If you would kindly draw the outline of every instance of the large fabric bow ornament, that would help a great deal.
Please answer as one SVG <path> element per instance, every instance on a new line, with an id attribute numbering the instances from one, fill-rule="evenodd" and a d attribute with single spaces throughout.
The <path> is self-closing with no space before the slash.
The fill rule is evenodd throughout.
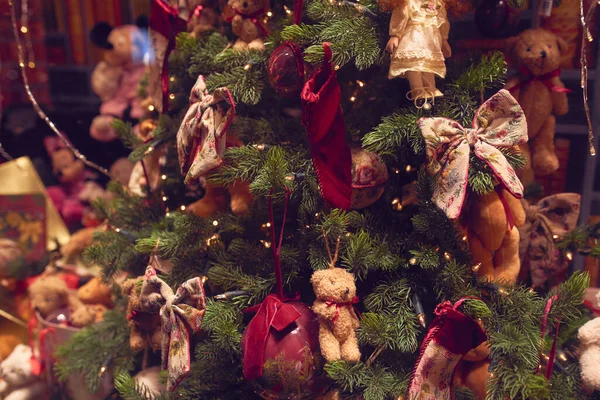
<path id="1" fill-rule="evenodd" d="M 455 220 L 460 216 L 467 192 L 471 148 L 475 155 L 489 166 L 500 183 L 515 197 L 521 198 L 523 194 L 523 187 L 515 172 L 498 148 L 509 148 L 527 142 L 527 127 L 523 110 L 507 90 L 501 90 L 483 104 L 477 111 L 472 122 L 472 128 L 465 128 L 455 121 L 444 118 L 421 118 L 418 123 L 426 143 L 426 156 L 429 162 L 428 171 L 432 174 L 439 173 L 432 199 L 435 204 L 445 212 L 450 219 Z"/>
<path id="2" fill-rule="evenodd" d="M 158 277 L 155 269 L 151 266 L 147 266 L 141 293 L 142 308 L 145 312 L 160 313 L 161 320 L 162 340 L 161 352 L 163 369 L 168 369 L 168 375 L 167 390 L 173 390 L 190 371 L 190 331 L 194 333 L 199 332 L 206 309 L 206 299 L 201 279 L 197 277 L 184 282 L 178 289 L 175 294 L 170 286 Z"/>
<path id="3" fill-rule="evenodd" d="M 185 175 L 185 183 L 189 184 L 213 169 L 219 167 L 223 162 L 223 154 L 227 144 L 226 131 L 234 116 L 235 108 L 232 96 L 228 89 L 224 87 L 216 89 L 212 95 L 208 93 L 204 78 L 201 74 L 192 89 L 189 100 L 190 106 L 186 114 L 177 134 L 177 142 L 178 156 L 182 174 Z"/>
<path id="4" fill-rule="evenodd" d="M 542 286 L 548 282 L 553 286 L 556 282 L 550 282 L 554 276 L 568 268 L 569 261 L 559 250 L 555 244 L 554 236 L 562 236 L 575 228 L 579 216 L 581 195 L 575 193 L 561 193 L 544 198 L 534 205 L 530 205 L 526 200 L 521 199 L 526 215 L 526 223 L 519 228 L 520 234 L 519 250 L 523 265 L 521 278 L 526 280 L 526 274 L 529 269 L 533 286 Z"/>

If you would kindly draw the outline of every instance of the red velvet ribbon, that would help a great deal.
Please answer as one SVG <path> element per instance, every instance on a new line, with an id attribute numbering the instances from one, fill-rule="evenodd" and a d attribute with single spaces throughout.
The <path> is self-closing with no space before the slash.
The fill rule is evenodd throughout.
<path id="1" fill-rule="evenodd" d="M 340 104 L 341 96 L 341 90 L 334 70 L 331 65 L 332 52 L 329 43 L 323 43 L 324 53 L 324 61 L 321 67 L 305 84 L 301 93 L 302 105 L 302 123 L 306 129 L 313 163 L 317 176 L 322 197 L 333 207 L 348 210 L 351 204 L 352 184 L 351 170 L 352 166 L 351 153 L 347 142 L 343 114 Z"/>
<path id="2" fill-rule="evenodd" d="M 294 0 L 294 12 L 293 23 L 299 26 L 302 18 L 303 6 L 303 0 Z"/>
<path id="3" fill-rule="evenodd" d="M 251 14 L 245 14 L 241 12 L 235 8 L 232 8 L 234 12 L 242 17 L 242 19 L 250 19 L 253 24 L 261 31 L 264 36 L 268 36 L 270 32 L 261 22 L 258 17 L 265 13 L 265 9 L 260 9 Z M 234 17 L 229 17 L 225 22 L 231 23 Z"/>
<path id="4" fill-rule="evenodd" d="M 330 307 L 335 305 L 336 309 L 336 312 L 332 321 L 335 324 L 339 316 L 339 312 L 342 307 L 348 307 L 352 308 L 355 313 L 355 314 L 360 315 L 360 314 L 353 305 L 358 303 L 359 301 L 359 297 L 355 296 L 351 301 L 347 302 L 336 302 L 332 300 L 326 301 L 327 306 L 331 306 Z"/>
<path id="5" fill-rule="evenodd" d="M 149 23 L 150 28 L 164 36 L 169 41 L 166 49 L 162 67 L 161 77 L 163 108 L 163 113 L 168 112 L 169 100 L 169 92 L 168 61 L 170 53 L 175 47 L 175 38 L 178 33 L 186 30 L 186 21 L 179 17 L 177 9 L 171 6 L 162 0 L 154 0 L 152 4 Z"/>
<path id="6" fill-rule="evenodd" d="M 572 91 L 567 88 L 562 88 L 558 86 L 553 84 L 551 81 L 552 78 L 560 76 L 561 70 L 557 69 L 546 74 L 539 76 L 534 76 L 529 70 L 524 67 L 523 66 L 520 70 L 521 75 L 526 78 L 516 85 L 508 89 L 511 92 L 515 91 L 532 82 L 537 81 L 541 81 L 546 87 L 552 91 L 562 93 L 569 93 Z"/>
<path id="7" fill-rule="evenodd" d="M 514 217 L 507 202 L 505 198 L 504 199 L 503 188 L 497 185 L 495 189 L 502 204 L 506 215 L 509 227 L 511 230 L 515 226 Z"/>
<path id="8" fill-rule="evenodd" d="M 556 356 L 556 351 L 557 341 L 560 325 L 560 319 L 556 322 L 555 333 L 551 350 L 549 354 L 546 369 L 546 379 L 550 379 L 553 369 Z M 548 299 L 545 308 L 544 315 L 542 319 L 541 336 L 543 342 L 546 333 L 546 329 L 549 315 L 553 302 L 558 301 L 558 295 L 555 295 Z"/>

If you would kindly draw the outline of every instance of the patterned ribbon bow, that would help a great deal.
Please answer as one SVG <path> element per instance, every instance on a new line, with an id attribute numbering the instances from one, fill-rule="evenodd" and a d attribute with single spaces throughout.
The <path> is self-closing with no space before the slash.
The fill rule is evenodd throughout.
<path id="1" fill-rule="evenodd" d="M 224 87 L 216 89 L 212 95 L 208 93 L 204 78 L 201 74 L 192 89 L 189 100 L 190 106 L 186 114 L 177 134 L 177 145 L 179 161 L 181 168 L 181 173 L 185 175 L 185 183 L 188 184 L 215 168 L 219 167 L 223 161 L 222 156 L 226 147 L 227 139 L 225 133 L 234 116 L 235 108 L 232 96 L 228 89 Z"/>
<path id="2" fill-rule="evenodd" d="M 162 333 L 162 344 L 161 352 L 163 369 L 168 369 L 168 375 L 167 390 L 174 390 L 181 381 L 190 371 L 190 334 L 188 329 L 195 333 L 200 330 L 206 307 L 205 295 L 201 279 L 197 277 L 184 282 L 178 289 L 175 294 L 170 286 L 158 277 L 155 269 L 151 266 L 147 266 L 145 277 L 140 297 L 143 311 L 156 313 L 160 310 Z"/>
<path id="3" fill-rule="evenodd" d="M 355 296 L 351 301 L 347 302 L 336 302 L 332 300 L 326 301 L 325 303 L 330 307 L 335 305 L 336 309 L 336 311 L 334 317 L 332 321 L 335 324 L 339 316 L 340 309 L 343 307 L 347 307 L 351 308 L 354 312 L 356 317 L 359 313 L 353 306 L 353 305 L 358 303 L 359 301 L 359 297 Z"/>
<path id="4" fill-rule="evenodd" d="M 544 198 L 534 205 L 530 205 L 525 199 L 521 200 L 527 217 L 524 225 L 519 228 L 520 234 L 520 256 L 524 263 L 522 270 L 526 273 L 528 265 L 533 286 L 542 286 L 552 277 L 568 268 L 568 261 L 554 244 L 554 235 L 562 236 L 575 228 L 579 216 L 581 195 L 574 193 L 561 193 Z"/>
<path id="5" fill-rule="evenodd" d="M 444 118 L 421 118 L 418 123 L 426 143 L 426 155 L 429 162 L 428 170 L 432 175 L 441 172 L 431 200 L 445 212 L 450 219 L 455 220 L 461 213 L 467 191 L 471 147 L 477 157 L 489 165 L 496 177 L 512 195 L 520 199 L 523 194 L 523 187 L 515 172 L 498 148 L 509 148 L 527 142 L 527 127 L 523 110 L 507 90 L 500 90 L 483 104 L 477 111 L 472 123 L 472 128 L 465 128 L 455 121 Z"/>

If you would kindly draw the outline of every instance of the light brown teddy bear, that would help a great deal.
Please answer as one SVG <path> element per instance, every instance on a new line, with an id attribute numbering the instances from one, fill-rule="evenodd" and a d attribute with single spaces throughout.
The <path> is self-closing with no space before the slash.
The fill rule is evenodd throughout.
<path id="1" fill-rule="evenodd" d="M 217 2 L 214 0 L 198 0 L 191 6 L 191 14 L 188 19 L 187 30 L 193 38 L 200 38 L 203 33 L 214 30 L 217 24 L 220 20 L 220 16 L 216 11 Z"/>
<path id="2" fill-rule="evenodd" d="M 269 8 L 269 3 L 265 0 L 230 0 L 229 3 L 234 13 L 231 23 L 233 32 L 238 38 L 233 47 L 237 49 L 264 49 L 264 38 L 268 35 L 268 31 L 263 19 Z"/>
<path id="3" fill-rule="evenodd" d="M 359 362 L 361 356 L 355 331 L 359 326 L 359 321 L 352 305 L 357 302 L 354 276 L 343 268 L 331 268 L 315 271 L 312 276 L 311 280 L 316 298 L 312 308 L 319 320 L 319 338 L 321 353 L 328 363 L 342 359 L 349 362 Z"/>
<path id="4" fill-rule="evenodd" d="M 58 277 L 51 275 L 41 276 L 37 279 L 29 286 L 28 291 L 31 307 L 35 310 L 39 312 L 42 317 L 46 317 L 53 312 L 64 308 L 68 308 L 72 310 L 79 308 L 82 304 L 77 298 L 74 293 L 70 292 L 65 281 Z"/>
<path id="5" fill-rule="evenodd" d="M 159 350 L 161 347 L 162 336 L 161 331 L 161 321 L 159 313 L 149 313 L 142 311 L 142 306 L 140 296 L 144 277 L 137 277 L 139 278 L 125 280 L 121 286 L 124 294 L 129 297 L 129 301 L 126 314 L 131 329 L 130 334 L 130 346 L 135 351 L 141 351 L 149 346 L 155 350 Z"/>
<path id="6" fill-rule="evenodd" d="M 525 114 L 527 122 L 529 141 L 519 146 L 527 159 L 527 164 L 520 174 L 521 179 L 525 185 L 532 182 L 535 174 L 542 176 L 550 174 L 558 169 L 559 163 L 554 150 L 554 140 L 556 120 L 555 116 L 561 116 L 568 112 L 567 90 L 561 80 L 559 66 L 562 53 L 567 50 L 567 44 L 563 39 L 544 29 L 528 29 L 517 36 L 508 39 L 506 53 L 508 57 L 519 70 L 520 75 L 509 79 L 505 87 L 519 103 Z"/>
<path id="7" fill-rule="evenodd" d="M 79 327 L 86 326 L 96 322 L 102 321 L 104 313 L 107 309 L 113 307 L 111 288 L 102 282 L 100 278 L 95 277 L 77 290 L 77 298 L 81 301 L 82 305 L 70 314 L 69 319 L 72 326 Z"/>

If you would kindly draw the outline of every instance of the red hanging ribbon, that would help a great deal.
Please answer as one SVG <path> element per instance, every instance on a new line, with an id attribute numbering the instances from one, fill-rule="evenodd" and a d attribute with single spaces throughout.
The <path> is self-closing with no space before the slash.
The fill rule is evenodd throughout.
<path id="1" fill-rule="evenodd" d="M 569 93 L 572 91 L 567 88 L 562 88 L 558 86 L 553 84 L 551 81 L 552 78 L 560 76 L 561 70 L 557 69 L 546 74 L 539 76 L 534 76 L 527 68 L 523 67 L 520 70 L 521 75 L 523 76 L 524 80 L 508 89 L 511 92 L 515 91 L 534 81 L 541 81 L 546 87 L 552 91 L 560 93 Z"/>
<path id="2" fill-rule="evenodd" d="M 163 113 L 168 112 L 169 100 L 169 92 L 168 61 L 170 53 L 175 47 L 175 38 L 178 33 L 186 30 L 186 21 L 179 17 L 177 9 L 171 6 L 162 0 L 154 0 L 152 4 L 149 24 L 150 28 L 167 38 L 168 42 L 163 62 L 161 74 L 162 95 L 163 107 Z"/>
<path id="3" fill-rule="evenodd" d="M 264 36 L 268 36 L 270 32 L 267 27 L 262 24 L 258 17 L 265 13 L 265 9 L 260 9 L 251 14 L 245 14 L 241 12 L 235 8 L 232 8 L 234 12 L 242 17 L 242 19 L 250 19 L 253 24 L 261 31 Z M 226 19 L 226 22 L 231 23 L 234 17 L 230 17 Z"/>
<path id="4" fill-rule="evenodd" d="M 294 0 L 294 12 L 293 23 L 299 26 L 302 18 L 303 6 L 303 0 Z"/>
<path id="5" fill-rule="evenodd" d="M 263 375 L 264 351 L 271 326 L 278 331 L 282 331 L 295 321 L 301 316 L 294 306 L 285 302 L 294 299 L 286 299 L 283 295 L 283 290 L 280 255 L 290 194 L 290 189 L 285 187 L 286 195 L 285 199 L 282 225 L 278 241 L 276 243 L 274 214 L 272 204 L 273 188 L 269 196 L 269 211 L 271 230 L 272 249 L 274 260 L 276 283 L 276 293 L 266 297 L 260 305 L 244 310 L 250 312 L 257 311 L 247 328 L 244 350 L 243 371 L 245 380 L 254 380 Z"/>
<path id="6" fill-rule="evenodd" d="M 359 297 L 355 296 L 351 301 L 347 302 L 336 302 L 332 300 L 329 300 L 324 303 L 328 305 L 329 306 L 334 306 L 335 304 L 336 310 L 334 317 L 332 321 L 335 324 L 339 316 L 340 309 L 343 307 L 349 307 L 353 309 L 354 313 L 358 316 L 360 316 L 360 312 L 352 305 L 359 303 Z"/>
<path id="7" fill-rule="evenodd" d="M 546 370 L 546 379 L 550 379 L 553 369 L 556 356 L 556 350 L 558 334 L 560 326 L 560 318 L 557 322 L 555 329 L 555 334 L 552 345 L 551 350 L 549 354 L 548 359 Z M 544 313 L 542 320 L 541 335 L 542 341 L 544 340 L 546 334 L 546 330 L 549 314 L 552 306 L 554 302 L 558 300 L 558 295 L 554 295 L 547 301 Z"/>

